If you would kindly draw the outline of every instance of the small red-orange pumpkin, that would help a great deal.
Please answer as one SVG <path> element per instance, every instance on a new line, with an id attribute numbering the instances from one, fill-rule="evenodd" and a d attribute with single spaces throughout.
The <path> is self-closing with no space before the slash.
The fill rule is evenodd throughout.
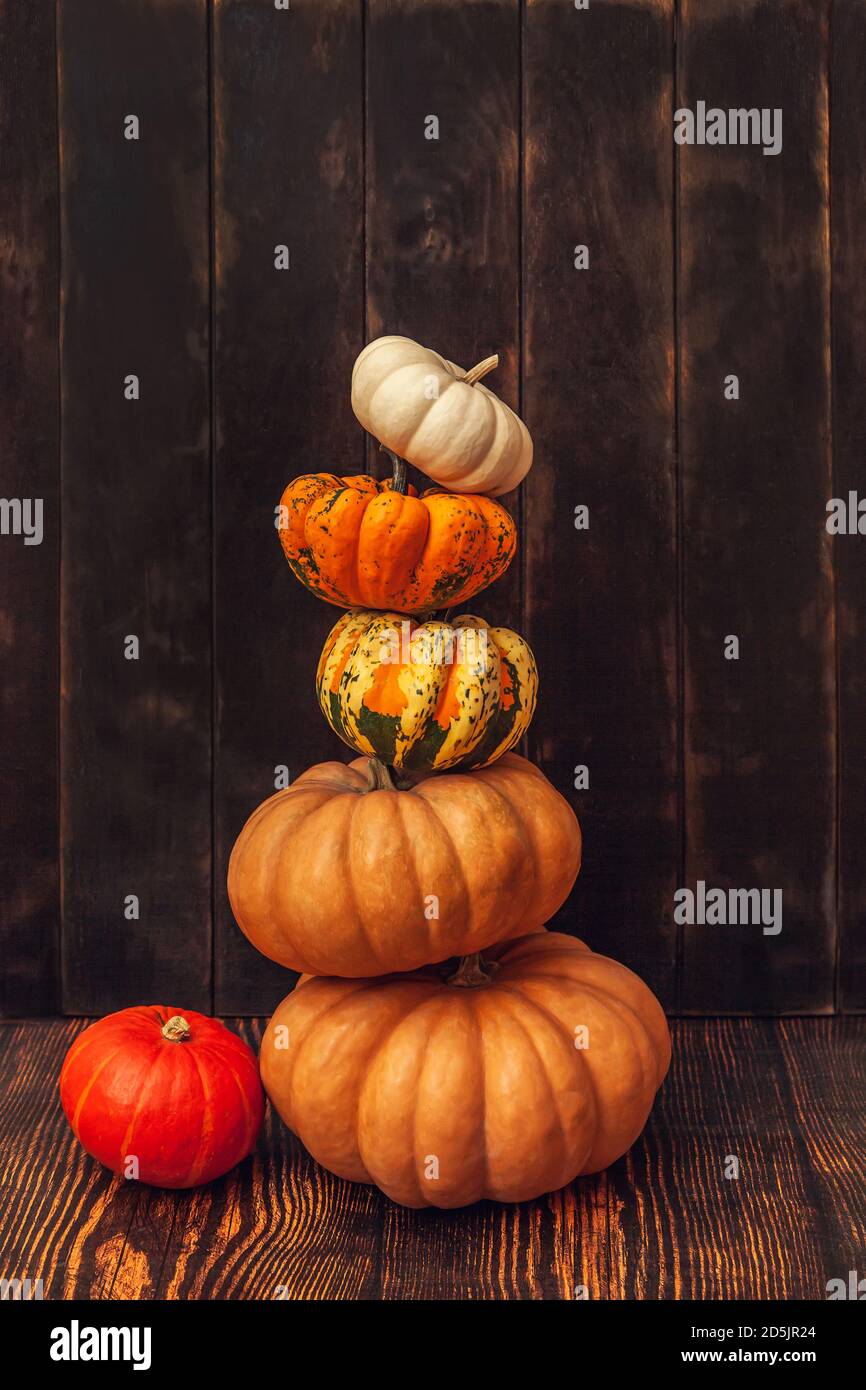
<path id="1" fill-rule="evenodd" d="M 60 1075 L 60 1098 L 70 1126 L 86 1151 L 116 1173 L 164 1188 L 187 1188 L 208 1182 L 224 1174 L 253 1150 L 263 1118 L 263 1098 L 255 1056 L 247 1045 L 218 1020 L 192 1011 L 156 1005 L 131 1007 L 105 1017 L 82 1032 L 67 1052 Z"/>

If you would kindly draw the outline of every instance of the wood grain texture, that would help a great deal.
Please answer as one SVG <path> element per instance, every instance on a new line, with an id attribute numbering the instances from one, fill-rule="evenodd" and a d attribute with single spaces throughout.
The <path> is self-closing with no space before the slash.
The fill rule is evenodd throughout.
<path id="1" fill-rule="evenodd" d="M 351 367 L 363 341 L 362 164 L 362 59 L 360 7 L 337 0 L 297 0 L 288 11 L 277 11 L 269 0 L 217 0 L 213 24 L 215 359 L 216 462 L 214 563 L 215 643 L 217 667 L 215 754 L 216 998 L 221 1011 L 255 1013 L 274 1008 L 292 977 L 254 952 L 233 922 L 225 894 L 226 869 L 232 845 L 248 814 L 275 789 L 275 767 L 285 765 L 292 779 L 322 758 L 344 757 L 346 750 L 326 726 L 316 703 L 314 678 L 321 647 L 340 610 L 315 598 L 290 574 L 274 528 L 275 510 L 287 481 L 308 471 L 363 472 L 365 439 L 350 407 Z M 287 246 L 291 268 L 276 270 L 274 247 Z"/>
<path id="2" fill-rule="evenodd" d="M 661 1095 L 656 1124 L 611 1175 L 612 1250 L 624 1276 L 622 1296 L 630 1298 L 761 1299 L 818 1298 L 843 1255 L 828 1198 L 834 1175 L 827 1169 L 824 1182 L 816 1185 L 802 1136 L 820 1130 L 818 1111 L 838 1103 L 840 1117 L 846 1104 L 820 1099 L 828 1080 L 825 1024 L 806 1019 L 791 1026 L 791 1044 L 820 1059 L 810 1083 L 795 1096 L 781 1026 L 761 1021 L 709 1020 L 677 1027 L 672 1073 Z M 844 1026 L 832 1032 L 835 1065 L 845 1065 L 842 1090 L 856 1093 L 863 1057 L 858 1045 L 856 1059 Z M 862 1231 L 866 1212 L 862 1194 L 847 1203 L 855 1228 Z"/>
<path id="3" fill-rule="evenodd" d="M 684 0 L 680 12 L 678 106 L 694 110 L 699 99 L 722 108 L 782 108 L 782 152 L 766 157 L 759 146 L 682 146 L 679 150 L 679 304 L 685 691 L 685 886 L 782 890 L 783 926 L 779 935 L 764 935 L 760 925 L 684 927 L 681 1005 L 686 1012 L 820 1012 L 832 1008 L 835 940 L 835 785 L 834 630 L 831 552 L 824 524 L 830 477 L 827 42 L 827 5 L 804 0 Z M 739 376 L 739 400 L 725 400 L 723 383 L 730 372 Z M 731 633 L 740 639 L 740 660 L 725 660 L 724 642 Z"/>
<path id="4" fill-rule="evenodd" d="M 539 707 L 529 736 L 530 753 L 579 813 L 585 838 L 584 866 L 573 895 L 555 923 L 637 970 L 665 1003 L 674 997 L 673 893 L 677 874 L 677 710 L 676 505 L 673 443 L 674 383 L 672 128 L 672 2 L 649 0 L 635 4 L 599 3 L 582 12 L 566 5 L 531 3 L 526 8 L 524 54 L 524 398 L 527 423 L 537 439 L 536 461 L 525 485 L 526 634 L 535 651 L 540 671 Z M 574 790 L 576 766 L 589 767 L 589 790 Z M 589 507 L 589 530 L 575 529 L 576 507 Z M 577 245 L 588 247 L 589 269 L 574 268 Z"/>
<path id="5" fill-rule="evenodd" d="M 831 173 L 833 422 L 834 469 L 832 496 L 848 500 L 849 492 L 858 491 L 858 501 L 866 498 L 863 462 L 866 440 L 866 259 L 862 229 L 866 215 L 866 168 L 863 157 L 863 133 L 866 128 L 866 7 L 857 0 L 836 0 L 831 17 Z M 835 573 L 838 648 L 839 752 L 839 872 L 838 905 L 839 953 L 838 1007 L 866 1011 L 866 865 L 861 847 L 862 826 L 866 817 L 866 720 L 862 717 L 866 690 L 866 535 L 835 536 L 832 543 Z"/>
<path id="6" fill-rule="evenodd" d="M 456 1212 L 410 1211 L 395 1206 L 373 1189 L 341 1182 L 315 1164 L 269 1109 L 257 1153 L 220 1181 L 188 1193 L 159 1192 L 115 1179 L 80 1150 L 62 1116 L 56 1082 L 64 1054 L 83 1022 L 6 1024 L 0 1030 L 0 1264 L 6 1277 L 43 1278 L 45 1299 L 92 1298 L 221 1299 L 574 1299 L 581 1285 L 590 1299 L 825 1299 L 827 1281 L 862 1266 L 866 1219 L 862 1174 L 866 1157 L 866 1024 L 854 1017 L 834 1020 L 683 1020 L 674 1025 L 674 1062 L 643 1136 L 627 1156 L 602 1174 L 520 1207 L 485 1203 Z M 262 1023 L 228 1020 L 256 1048 Z M 726 1155 L 739 1157 L 740 1177 L 725 1178 Z"/>
<path id="7" fill-rule="evenodd" d="M 520 36 L 518 0 L 480 0 L 465 4 L 430 3 L 426 0 L 368 0 L 366 43 L 366 257 L 367 339 L 397 333 L 416 339 L 466 368 L 496 352 L 501 363 L 484 382 L 513 408 L 519 408 L 519 210 Z M 516 558 L 503 577 L 464 607 L 491 621 L 521 627 L 520 562 Z M 520 489 L 499 499 L 521 525 Z M 371 444 L 370 467 L 381 477 L 386 473 Z M 438 119 L 438 139 L 426 138 L 430 118 Z M 412 470 L 413 481 L 423 489 L 431 484 Z"/>
<path id="8" fill-rule="evenodd" d="M 209 471 L 206 0 L 135 0 L 107 7 L 95 0 L 60 6 L 58 37 L 62 226 L 62 744 L 63 1004 L 68 1012 L 101 1012 L 140 1000 L 173 996 L 194 1009 L 210 1007 L 210 475 Z M 124 139 L 125 116 L 139 116 L 140 139 Z M 140 399 L 125 398 L 125 378 L 139 376 Z M 124 659 L 128 635 L 139 638 L 139 660 Z M 139 919 L 124 916 L 128 894 L 139 898 Z"/>
<path id="9" fill-rule="evenodd" d="M 0 979 L 0 1014 L 51 1013 L 59 1007 L 57 776 L 59 479 L 57 324 L 58 270 L 57 139 L 53 0 L 36 0 L 27 6 L 4 0 L 0 4 L 0 321 L 0 493 L 5 502 L 42 500 L 42 544 L 26 544 L 23 534 L 0 534 L 0 803 L 3 809 L 0 837 L 0 935 L 3 969 Z"/>

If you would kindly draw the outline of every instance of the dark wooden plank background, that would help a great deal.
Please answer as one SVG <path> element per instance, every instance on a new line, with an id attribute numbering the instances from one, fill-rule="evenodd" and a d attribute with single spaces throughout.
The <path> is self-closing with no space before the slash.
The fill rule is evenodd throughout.
<path id="1" fill-rule="evenodd" d="M 59 906 L 57 804 L 59 443 L 57 152 L 54 0 L 38 0 L 26 5 L 0 0 L 0 281 L 0 491 L 4 499 L 42 499 L 44 535 L 40 545 L 24 545 L 24 536 L 0 535 L 0 926 L 3 966 L 0 976 L 0 1014 L 35 1014 L 55 1011 L 59 1000 Z"/>
<path id="2" fill-rule="evenodd" d="M 824 508 L 832 492 L 830 461 L 828 191 L 828 9 L 809 0 L 783 0 L 771 6 L 747 0 L 683 0 L 678 103 L 691 109 L 702 96 L 722 107 L 782 108 L 783 149 L 772 157 L 753 147 L 680 147 L 679 156 L 680 427 L 684 585 L 686 885 L 780 889 L 784 920 L 779 935 L 764 935 L 760 926 L 685 927 L 681 1006 L 695 1012 L 820 1012 L 833 1008 L 835 928 L 835 702 L 832 555 Z M 739 400 L 726 400 L 723 386 L 729 372 L 739 377 Z M 724 659 L 727 636 L 739 637 L 739 660 Z"/>
<path id="3" fill-rule="evenodd" d="M 866 244 L 862 232 L 866 216 L 866 162 L 863 155 L 863 134 L 866 129 L 866 83 L 863 78 L 864 7 L 860 0 L 835 0 L 831 33 L 831 152 L 832 324 L 834 496 L 847 499 L 850 491 L 859 491 L 859 499 L 866 499 L 866 259 Z M 866 536 L 838 536 L 834 541 L 838 654 L 839 778 L 839 824 L 838 934 L 840 1005 L 845 1008 L 866 1010 L 866 860 L 862 848 L 862 830 L 866 816 Z"/>
<path id="4" fill-rule="evenodd" d="M 529 735 L 533 757 L 574 806 L 583 824 L 586 847 L 579 885 L 556 924 L 581 934 L 593 948 L 628 961 L 670 1005 L 674 1002 L 673 894 L 677 883 L 677 613 L 673 277 L 658 270 L 673 265 L 672 106 L 673 7 L 669 0 L 643 0 L 627 9 L 602 4 L 581 13 L 563 5 L 529 4 L 525 30 L 524 357 L 526 419 L 537 443 L 536 461 L 526 483 L 526 631 L 540 664 L 540 706 Z M 575 529 L 575 509 L 589 507 L 589 529 Z M 588 790 L 574 790 L 578 765 L 588 768 Z M 577 245 L 587 246 L 589 269 L 575 269 Z"/>
<path id="5" fill-rule="evenodd" d="M 62 240 L 61 331 L 62 446 L 61 705 L 62 1003 L 67 1012 L 101 1012 L 122 1005 L 171 997 L 208 1009 L 211 1001 L 211 736 L 210 427 L 208 377 L 208 122 L 205 0 L 125 0 L 121 6 L 84 0 L 59 7 L 58 50 Z M 124 139 L 124 117 L 138 115 L 140 139 Z M 139 376 L 140 399 L 125 399 L 126 375 Z M 139 637 L 139 660 L 124 659 L 128 635 Z M 128 896 L 139 897 L 139 918 L 125 916 Z"/>
<path id="6" fill-rule="evenodd" d="M 3 313 L 2 493 L 46 496 L 46 537 L 40 548 L 3 535 L 2 921 L 6 1013 L 100 1012 L 148 997 L 249 1015 L 269 1010 L 289 980 L 250 950 L 232 923 L 223 882 L 232 839 L 284 764 L 292 777 L 319 758 L 343 754 L 316 709 L 311 680 L 322 640 L 337 614 L 292 581 L 273 530 L 274 507 L 289 477 L 312 469 L 383 469 L 349 410 L 349 370 L 362 343 L 380 332 L 408 332 L 465 364 L 498 350 L 494 388 L 525 414 L 536 441 L 536 466 L 511 504 L 521 528 L 520 561 L 474 608 L 524 630 L 540 658 L 541 704 L 526 746 L 580 814 L 586 867 L 558 922 L 640 971 L 669 1007 L 686 1012 L 779 1013 L 866 1009 L 866 873 L 858 840 L 864 805 L 864 540 L 826 534 L 825 502 L 858 486 L 864 435 L 863 82 L 866 4 L 824 0 L 594 0 L 585 12 L 566 0 L 296 0 L 283 12 L 269 0 L 136 0 L 60 7 L 56 60 L 52 0 L 21 8 L 0 0 L 0 53 L 13 78 L 0 95 L 0 289 Z M 783 107 L 783 152 L 673 145 L 672 112 L 694 102 Z M 673 927 L 674 892 L 696 884 L 783 889 L 784 931 L 767 938 L 756 928 Z M 62 917 L 57 912 L 58 481 L 60 463 Z M 141 375 L 141 400 L 123 400 L 123 376 Z M 125 634 L 140 636 L 140 661 L 123 661 Z M 123 140 L 123 116 L 140 115 L 140 140 Z M 726 373 L 739 373 L 740 400 L 723 399 Z M 740 635 L 740 661 L 723 660 L 727 634 Z M 124 897 L 140 896 L 140 919 L 124 918 Z M 439 117 L 439 140 L 424 139 L 426 116 Z M 289 247 L 290 269 L 275 269 L 274 248 Z M 589 507 L 589 530 L 574 529 L 577 505 Z M 577 765 L 588 765 L 589 788 L 573 786 Z M 589 247 L 589 269 L 573 266 L 579 244 Z"/>

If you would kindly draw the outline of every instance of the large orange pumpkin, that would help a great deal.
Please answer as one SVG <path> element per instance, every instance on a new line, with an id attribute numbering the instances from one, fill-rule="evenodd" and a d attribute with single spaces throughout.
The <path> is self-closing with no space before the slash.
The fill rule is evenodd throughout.
<path id="1" fill-rule="evenodd" d="M 477 772 L 425 776 L 399 791 L 378 759 L 360 759 L 348 766 L 332 761 L 314 767 L 265 802 L 250 817 L 235 843 L 229 866 L 228 891 L 235 919 L 255 947 L 269 958 L 298 971 L 359 977 L 406 969 L 479 950 L 518 932 L 544 925 L 566 898 L 580 869 L 581 833 L 573 809 L 535 766 L 511 752 Z"/>
<path id="2" fill-rule="evenodd" d="M 558 1189 L 577 1176 L 602 1170 L 628 1149 L 641 1132 L 670 1060 L 669 1031 L 660 1004 L 635 974 L 570 937 L 543 931 L 494 948 L 492 968 L 469 959 L 456 975 L 439 967 L 372 980 L 304 979 L 278 1008 L 266 1029 L 259 1058 L 264 1086 L 280 1115 L 322 1165 L 345 1179 L 378 1185 L 391 1199 L 411 1207 L 459 1207 L 483 1198 L 516 1203 Z"/>
<path id="3" fill-rule="evenodd" d="M 331 603 L 345 607 L 389 609 L 410 614 L 463 603 L 495 580 L 505 571 L 516 550 L 516 525 L 507 511 L 493 499 L 479 495 L 460 495 L 432 489 L 419 498 L 412 487 L 406 491 L 401 472 L 388 482 L 378 482 L 367 475 L 344 477 L 324 473 L 299 476 L 289 484 L 282 495 L 278 517 L 281 545 L 292 571 L 314 594 Z M 401 461 L 395 460 L 395 470 L 405 470 Z"/>

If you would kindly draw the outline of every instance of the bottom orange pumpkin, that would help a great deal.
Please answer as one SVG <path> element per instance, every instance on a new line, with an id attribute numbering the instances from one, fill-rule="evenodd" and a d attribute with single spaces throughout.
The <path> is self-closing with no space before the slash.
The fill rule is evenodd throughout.
<path id="1" fill-rule="evenodd" d="M 345 1179 L 376 1184 L 392 1199 L 410 1207 L 456 1208 L 484 1198 L 516 1203 L 560 1188 L 579 1175 L 599 1171 L 623 1154 L 640 1134 L 670 1060 L 670 1037 L 663 1011 L 650 990 L 630 970 L 560 933 L 539 932 L 464 959 L 456 973 L 454 964 L 365 980 L 306 976 L 276 1010 L 263 1039 L 260 1057 L 263 1085 L 281 1116 L 321 1164 Z"/>

